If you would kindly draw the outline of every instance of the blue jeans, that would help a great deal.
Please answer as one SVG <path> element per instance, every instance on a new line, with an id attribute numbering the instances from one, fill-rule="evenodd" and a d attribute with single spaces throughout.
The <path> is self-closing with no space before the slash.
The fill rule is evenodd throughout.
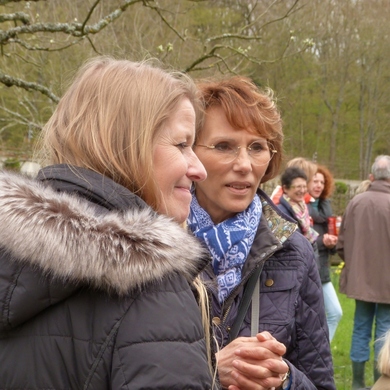
<path id="1" fill-rule="evenodd" d="M 322 283 L 322 286 L 327 322 L 329 330 L 329 340 L 332 341 L 339 322 L 342 316 L 342 309 L 332 282 Z"/>
<path id="2" fill-rule="evenodd" d="M 390 328 L 390 304 L 379 304 L 357 300 L 355 300 L 355 310 L 354 323 L 350 356 L 351 360 L 355 362 L 364 362 L 369 361 L 370 355 L 370 343 L 372 335 L 372 327 L 375 319 L 375 326 L 374 339 L 375 341 L 382 337 Z M 374 343 L 374 358 L 377 362 L 379 352 L 383 344 L 383 341 Z"/>

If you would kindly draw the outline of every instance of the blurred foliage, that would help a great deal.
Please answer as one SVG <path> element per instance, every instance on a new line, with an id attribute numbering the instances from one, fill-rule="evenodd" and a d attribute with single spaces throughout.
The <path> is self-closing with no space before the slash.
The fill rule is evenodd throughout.
<path id="1" fill-rule="evenodd" d="M 18 158 L 7 158 L 3 163 L 3 167 L 6 169 L 10 170 L 19 171 L 21 164 Z"/>
<path id="2" fill-rule="evenodd" d="M 348 185 L 346 183 L 338 181 L 336 181 L 335 184 L 335 191 L 336 195 L 339 194 L 346 194 L 348 191 Z"/>
<path id="3" fill-rule="evenodd" d="M 187 72 L 194 78 L 215 77 L 236 73 L 250 77 L 260 86 L 273 88 L 284 122 L 285 144 L 285 161 L 297 156 L 309 158 L 329 167 L 337 179 L 366 179 L 374 157 L 379 154 L 390 154 L 389 122 L 390 66 L 390 23 L 390 3 L 386 0 L 212 0 L 195 1 L 187 0 L 59 0 L 17 1 L 0 1 L 1 45 L 0 74 L 0 150 L 2 154 L 11 154 L 17 151 L 32 153 L 37 135 L 55 108 L 57 100 L 67 87 L 74 72 L 87 58 L 101 54 L 138 61 L 150 57 L 156 57 L 168 66 Z M 44 93 L 38 89 L 26 89 L 1 78 L 3 74 L 45 88 Z M 52 26 L 63 26 L 56 30 Z M 44 25 L 48 28 L 35 28 Z"/>

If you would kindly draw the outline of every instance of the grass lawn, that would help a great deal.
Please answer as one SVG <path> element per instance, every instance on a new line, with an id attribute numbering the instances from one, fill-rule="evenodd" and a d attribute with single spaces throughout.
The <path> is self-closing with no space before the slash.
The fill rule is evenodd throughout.
<path id="1" fill-rule="evenodd" d="M 344 294 L 339 294 L 338 289 L 338 280 L 337 267 L 333 269 L 333 283 L 337 292 L 343 311 L 343 316 L 339 324 L 331 344 L 332 355 L 333 357 L 335 377 L 336 386 L 337 390 L 350 390 L 352 385 L 352 375 L 351 362 L 349 356 L 352 336 L 353 320 L 355 305 L 355 301 L 346 297 Z M 373 353 L 372 351 L 370 362 L 367 363 L 365 369 L 365 376 L 366 386 L 373 386 Z"/>

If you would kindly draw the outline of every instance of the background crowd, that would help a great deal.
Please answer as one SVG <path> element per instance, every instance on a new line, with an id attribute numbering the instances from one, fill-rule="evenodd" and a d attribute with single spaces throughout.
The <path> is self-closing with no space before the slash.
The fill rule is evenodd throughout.
<path id="1" fill-rule="evenodd" d="M 161 65 L 100 57 L 88 61 L 79 71 L 42 132 L 42 149 L 47 163 L 34 180 L 9 172 L 0 172 L 0 386 L 6 388 L 181 389 L 335 390 L 330 344 L 343 314 L 331 276 L 331 256 L 338 253 L 345 263 L 340 280 L 340 291 L 356 301 L 356 306 L 350 356 L 353 370 L 353 389 L 365 388 L 364 367 L 369 358 L 372 328 L 375 323 L 374 379 L 383 384 L 386 379 L 387 333 L 390 327 L 390 287 L 386 277 L 389 271 L 390 156 L 377 156 L 368 179 L 348 206 L 338 227 L 331 205 L 335 179 L 328 168 L 299 156 L 289 161 L 282 173 L 283 145 L 282 118 L 272 91 L 259 88 L 251 79 L 239 76 L 194 81 L 184 74 L 163 69 Z M 269 197 L 260 186 L 280 174 L 280 184 Z"/>

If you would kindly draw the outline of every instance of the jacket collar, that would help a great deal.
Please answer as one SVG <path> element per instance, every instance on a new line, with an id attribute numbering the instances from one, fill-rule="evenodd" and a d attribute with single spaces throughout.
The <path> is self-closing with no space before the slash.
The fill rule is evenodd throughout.
<path id="1" fill-rule="evenodd" d="M 379 192 L 390 193 L 390 182 L 385 180 L 374 180 L 370 185 L 367 191 Z"/>
<path id="2" fill-rule="evenodd" d="M 67 282 L 96 287 L 102 290 L 122 295 L 134 289 L 138 289 L 149 283 L 176 273 L 183 274 L 190 282 L 206 265 L 208 258 L 198 241 L 175 222 L 165 216 L 158 215 L 127 190 L 111 183 L 108 179 L 83 171 L 83 180 L 88 179 L 90 184 L 80 192 L 87 191 L 99 197 L 105 196 L 96 182 L 113 195 L 108 198 L 113 210 L 104 209 L 79 196 L 57 191 L 61 186 L 59 176 L 51 175 L 45 170 L 38 177 L 57 182 L 57 190 L 38 182 L 12 173 L 0 172 L 0 247 L 13 261 L 36 267 L 53 276 Z M 83 186 L 75 180 L 73 174 L 72 185 Z M 63 171 L 61 166 L 57 172 Z M 112 193 L 119 188 L 117 194 Z"/>
<path id="3" fill-rule="evenodd" d="M 46 167 L 39 171 L 36 179 L 50 186 L 58 191 L 65 191 L 69 193 L 76 193 L 90 201 L 109 210 L 124 210 L 136 206 L 140 208 L 147 207 L 146 203 L 140 198 L 124 187 L 107 177 L 87 169 L 66 164 L 59 164 Z"/>

